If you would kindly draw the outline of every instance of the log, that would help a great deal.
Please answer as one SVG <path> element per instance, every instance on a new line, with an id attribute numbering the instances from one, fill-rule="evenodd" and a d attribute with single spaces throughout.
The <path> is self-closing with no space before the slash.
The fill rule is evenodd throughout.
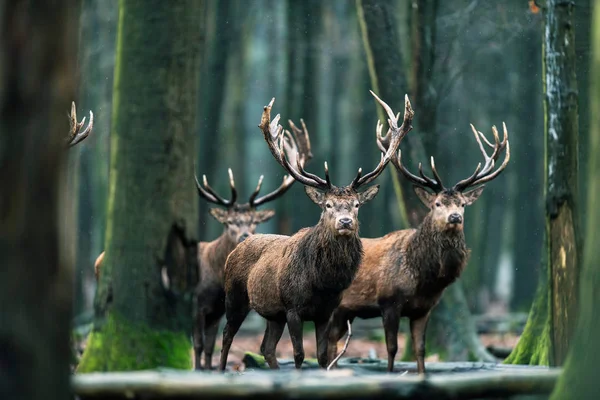
<path id="1" fill-rule="evenodd" d="M 269 372 L 257 371 L 241 373 L 227 373 L 165 370 L 113 373 L 93 373 L 74 376 L 72 382 L 74 393 L 81 399 L 123 399 L 127 398 L 180 399 L 213 398 L 242 399 L 257 396 L 264 398 L 310 398 L 339 399 L 362 398 L 378 399 L 393 396 L 399 399 L 434 398 L 439 399 L 467 399 L 539 394 L 550 394 L 562 370 L 558 369 L 520 367 L 522 368 L 501 368 L 497 371 L 437 374 L 428 376 L 388 374 L 361 374 L 353 369 L 339 369 L 331 371 L 317 370 Z"/>

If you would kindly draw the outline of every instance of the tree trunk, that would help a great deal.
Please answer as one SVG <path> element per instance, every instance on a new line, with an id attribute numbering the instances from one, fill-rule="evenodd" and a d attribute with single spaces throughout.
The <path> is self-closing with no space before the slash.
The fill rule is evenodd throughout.
<path id="1" fill-rule="evenodd" d="M 549 0 L 546 5 L 543 47 L 543 72 L 546 130 L 545 134 L 546 162 L 545 177 L 546 223 L 545 249 L 547 258 L 546 270 L 539 285 L 548 285 L 547 291 L 549 331 L 549 341 L 544 335 L 536 336 L 527 330 L 538 330 L 546 317 L 535 314 L 543 311 L 544 289 L 539 289 L 527 325 L 520 342 L 506 362 L 519 363 L 533 363 L 546 359 L 550 365 L 562 365 L 565 359 L 577 316 L 577 308 L 579 273 L 578 269 L 580 249 L 576 202 L 577 192 L 578 133 L 577 96 L 573 18 L 573 4 L 554 0 Z M 521 347 L 533 347 L 535 351 Z M 531 358 L 520 356 L 531 354 Z"/>
<path id="2" fill-rule="evenodd" d="M 207 35 L 205 57 L 201 70 L 201 79 L 202 93 L 198 102 L 198 126 L 197 130 L 199 139 L 198 152 L 199 156 L 197 171 L 200 177 L 205 174 L 210 182 L 226 182 L 228 187 L 228 182 L 225 178 L 226 170 L 216 168 L 219 160 L 219 150 L 225 146 L 225 139 L 220 124 L 225 94 L 227 71 L 226 65 L 231 54 L 230 48 L 233 37 L 233 28 L 229 28 L 228 24 L 233 16 L 233 11 L 231 0 L 206 1 L 207 8 L 206 29 Z M 208 210 L 211 206 L 203 199 L 197 199 L 200 220 L 199 229 L 199 237 L 203 240 L 212 240 L 222 229 L 222 225 L 208 215 Z M 222 186 L 215 185 L 216 189 L 221 193 Z M 198 20 L 195 24 L 201 24 Z"/>
<path id="3" fill-rule="evenodd" d="M 590 75 L 590 125 L 591 130 L 589 136 L 588 161 L 589 165 L 587 187 L 587 226 L 579 292 L 579 302 L 580 306 L 578 315 L 577 328 L 574 334 L 569 353 L 564 365 L 564 371 L 555 387 L 551 400 L 589 399 L 597 397 L 598 388 L 597 357 L 600 352 L 600 343 L 597 339 L 600 334 L 600 320 L 598 292 L 600 285 L 600 265 L 598 261 L 598 249 L 600 245 L 600 231 L 596 222 L 600 222 L 600 212 L 596 203 L 600 194 L 600 82 L 596 67 L 600 68 L 600 7 L 596 4 L 593 11 L 592 53 Z"/>
<path id="4" fill-rule="evenodd" d="M 113 99 L 113 127 L 111 137 L 111 173 L 105 257 L 95 305 L 96 314 L 95 325 L 78 369 L 82 372 L 128 370 L 160 367 L 191 368 L 191 361 L 192 291 L 197 283 L 196 247 L 197 205 L 193 174 L 193 162 L 196 149 L 195 130 L 199 65 L 202 40 L 200 23 L 203 3 L 192 0 L 169 3 L 163 1 L 121 0 Z"/>
<path id="5" fill-rule="evenodd" d="M 90 0 L 84 0 L 82 4 L 81 25 L 81 37 L 79 59 L 81 72 L 79 90 L 81 100 L 77 104 L 80 109 L 94 111 L 94 133 L 86 141 L 87 146 L 79 147 L 75 150 L 81 153 L 79 168 L 69 169 L 69 173 L 75 173 L 79 182 L 78 211 L 78 220 L 76 255 L 75 299 L 76 313 L 91 311 L 93 307 L 93 298 L 95 290 L 95 280 L 92 266 L 96 258 L 104 249 L 104 238 L 106 223 L 106 212 L 108 189 L 109 161 L 107 156 L 109 152 L 113 73 L 114 69 L 116 31 L 118 18 L 118 2 L 113 1 L 101 2 Z"/>
<path id="6" fill-rule="evenodd" d="M 70 398 L 69 372 L 70 353 L 69 330 L 72 307 L 72 277 L 73 259 L 66 250 L 71 231 L 65 220 L 72 220 L 65 191 L 64 168 L 65 142 L 69 129 L 67 116 L 75 91 L 75 75 L 79 3 L 74 1 L 32 3 L 25 1 L 11 1 L 0 4 L 0 163 L 3 177 L 0 181 L 0 382 L 0 399 L 25 399 Z"/>
<path id="7" fill-rule="evenodd" d="M 398 36 L 392 3 L 378 0 L 357 0 L 357 9 L 367 55 L 373 89 L 381 98 L 393 107 L 397 107 L 402 104 L 402 94 L 406 92 L 407 85 L 405 80 Z M 463 359 L 468 356 L 481 360 L 490 361 L 494 359 L 479 343 L 471 317 L 461 285 L 455 284 L 448 288 L 439 305 L 433 311 L 428 332 L 428 353 L 437 353 L 442 356 L 447 355 L 452 360 Z M 395 173 L 395 178 L 401 188 L 398 200 L 411 226 L 416 227 L 424 217 L 426 209 L 415 195 L 409 182 Z M 413 162 L 425 159 L 421 136 L 410 135 L 402 143 L 403 154 L 410 154 L 410 158 Z M 412 346 L 407 343 L 404 359 L 412 358 Z M 422 110 L 417 103 L 414 107 L 416 116 L 420 112 L 429 115 L 427 110 Z M 461 324 L 448 324 L 456 315 L 460 315 Z M 430 15 L 419 21 L 433 23 L 435 17 Z M 420 50 L 426 49 L 427 54 L 435 47 L 433 43 L 426 47 L 421 45 Z M 434 12 L 436 7 L 428 7 L 429 12 Z M 382 121 L 387 120 L 383 115 L 379 114 Z M 449 354 L 445 349 L 453 349 Z M 428 105 L 436 104 L 429 101 Z M 428 36 L 432 41 L 434 36 Z M 382 112 L 378 107 L 378 112 Z"/>

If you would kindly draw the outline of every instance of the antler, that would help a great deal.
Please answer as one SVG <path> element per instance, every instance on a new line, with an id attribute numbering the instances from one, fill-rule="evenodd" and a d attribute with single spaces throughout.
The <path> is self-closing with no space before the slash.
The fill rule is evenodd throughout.
<path id="1" fill-rule="evenodd" d="M 357 188 L 374 180 L 382 172 L 389 161 L 396 159 L 396 152 L 403 138 L 412 128 L 412 121 L 414 113 L 407 95 L 405 95 L 405 106 L 404 117 L 402 125 L 398 128 L 399 113 L 395 115 L 391 108 L 374 93 L 371 90 L 370 92 L 382 106 L 387 111 L 389 128 L 385 136 L 380 135 L 383 125 L 379 120 L 377 123 L 377 142 L 378 146 L 382 152 L 381 160 L 377 167 L 371 172 L 361 177 L 362 173 L 360 168 L 356 177 L 352 183 L 352 187 Z"/>
<path id="2" fill-rule="evenodd" d="M 69 135 L 66 141 L 67 147 L 71 147 L 79 143 L 88 137 L 92 131 L 93 125 L 93 114 L 90 109 L 90 117 L 88 125 L 83 131 L 81 130 L 85 123 L 86 117 L 83 118 L 81 122 L 77 123 L 77 119 L 75 102 L 72 102 L 71 108 L 71 112 L 69 117 L 70 123 Z"/>
<path id="3" fill-rule="evenodd" d="M 311 151 L 309 135 L 303 120 L 301 119 L 302 130 L 300 129 L 290 120 L 288 120 L 293 134 L 286 130 L 285 132 L 284 145 L 285 154 L 291 165 L 300 163 L 303 167 L 313 156 Z M 259 193 L 263 179 L 261 174 L 257 187 L 250 197 L 249 203 L 251 207 L 256 207 L 273 200 L 283 195 L 292 185 L 295 181 L 294 177 L 288 175 L 284 176 L 282 184 L 274 191 L 256 199 Z"/>
<path id="4" fill-rule="evenodd" d="M 461 192 L 470 187 L 480 185 L 494 179 L 504 170 L 508 163 L 510 158 L 510 146 L 508 140 L 508 132 L 505 124 L 503 121 L 503 140 L 500 142 L 497 129 L 494 125 L 492 128 L 495 143 L 491 144 L 485 137 L 483 133 L 476 130 L 472 124 L 470 125 L 485 161 L 483 168 L 481 168 L 481 163 L 479 163 L 473 174 L 469 177 L 457 183 L 453 189 Z M 499 168 L 494 171 L 494 166 L 501 153 L 506 148 L 506 154 L 503 162 Z M 494 150 L 490 158 L 484 148 L 481 139 Z"/>
<path id="5" fill-rule="evenodd" d="M 231 190 L 231 199 L 227 200 L 218 195 L 213 188 L 209 185 L 207 180 L 206 175 L 203 175 L 203 187 L 199 182 L 197 176 L 195 175 L 196 186 L 199 195 L 208 201 L 218 205 L 221 205 L 227 207 L 231 207 L 235 205 L 237 198 L 237 189 L 236 191 L 232 170 L 228 168 L 229 179 Z"/>
<path id="6" fill-rule="evenodd" d="M 278 114 L 271 122 L 270 114 L 275 98 L 272 98 L 269 104 L 264 107 L 259 127 L 261 130 L 271 152 L 275 159 L 294 179 L 307 186 L 314 187 L 318 189 L 325 190 L 332 187 L 329 177 L 327 164 L 325 161 L 325 172 L 326 180 L 304 170 L 304 166 L 306 159 L 306 155 L 296 152 L 295 167 L 291 164 L 284 149 L 286 142 L 286 138 L 291 141 L 289 132 L 284 132 L 282 127 L 279 123 L 280 115 Z M 309 140 L 305 143 L 309 144 Z"/>

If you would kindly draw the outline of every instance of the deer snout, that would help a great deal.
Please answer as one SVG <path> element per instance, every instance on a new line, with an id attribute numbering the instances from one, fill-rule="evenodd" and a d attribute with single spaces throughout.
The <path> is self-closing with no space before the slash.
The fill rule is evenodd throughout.
<path id="1" fill-rule="evenodd" d="M 250 236 L 251 235 L 247 232 L 246 232 L 242 234 L 238 237 L 238 243 L 240 243 L 244 241 L 244 240 Z"/>
<path id="2" fill-rule="evenodd" d="M 458 213 L 452 213 L 448 218 L 448 223 L 453 224 L 461 224 L 462 222 L 462 215 L 461 215 Z"/>
<path id="3" fill-rule="evenodd" d="M 348 217 L 342 217 L 338 219 L 337 224 L 337 229 L 340 230 L 349 230 L 353 228 L 353 219 Z"/>

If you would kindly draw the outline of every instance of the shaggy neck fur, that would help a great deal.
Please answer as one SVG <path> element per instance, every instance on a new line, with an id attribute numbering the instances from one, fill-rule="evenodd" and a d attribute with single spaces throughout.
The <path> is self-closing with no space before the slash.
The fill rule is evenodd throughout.
<path id="1" fill-rule="evenodd" d="M 227 258 L 230 252 L 235 248 L 237 244 L 228 234 L 226 228 L 219 237 L 213 241 L 207 244 L 204 253 L 204 258 L 211 267 L 223 270 Z"/>
<path id="2" fill-rule="evenodd" d="M 463 230 L 439 230 L 432 221 L 431 216 L 428 214 L 411 239 L 406 251 L 407 264 L 415 269 L 414 273 L 418 277 L 419 287 L 425 287 L 430 291 L 437 291 L 442 290 L 458 278 L 467 262 L 469 254 L 466 244 Z"/>
<path id="3" fill-rule="evenodd" d="M 363 251 L 362 244 L 357 233 L 349 235 L 336 235 L 321 222 L 308 230 L 310 231 L 298 242 L 297 251 L 293 254 L 292 263 L 298 272 L 307 276 L 310 280 L 314 288 L 319 290 L 344 291 L 351 283 L 362 259 Z"/>

